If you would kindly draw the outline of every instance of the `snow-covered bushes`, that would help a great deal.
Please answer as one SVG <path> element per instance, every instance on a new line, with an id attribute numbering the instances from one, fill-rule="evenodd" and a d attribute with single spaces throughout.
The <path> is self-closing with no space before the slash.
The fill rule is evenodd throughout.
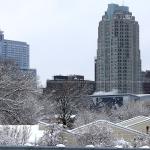
<path id="1" fill-rule="evenodd" d="M 114 144 L 115 139 L 114 138 L 112 134 L 112 132 L 111 128 L 106 127 L 108 126 L 103 125 L 101 126 L 93 125 L 93 126 L 89 128 L 89 132 L 87 132 L 83 134 L 77 136 L 78 142 L 79 145 L 82 146 L 89 145 L 93 145 L 97 147 L 112 147 Z"/>
<path id="2" fill-rule="evenodd" d="M 62 134 L 62 130 L 63 130 L 62 126 L 55 123 L 51 124 L 50 124 L 45 131 L 43 136 L 39 139 L 38 144 L 38 145 L 45 146 L 57 146 L 55 145 L 62 143 L 60 144 L 64 144 L 64 140 Z"/>

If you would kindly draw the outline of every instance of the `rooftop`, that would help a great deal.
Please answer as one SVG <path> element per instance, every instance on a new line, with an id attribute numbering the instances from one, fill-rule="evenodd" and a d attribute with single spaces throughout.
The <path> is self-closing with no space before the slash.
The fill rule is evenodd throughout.
<path id="1" fill-rule="evenodd" d="M 86 133 L 88 129 L 94 125 L 99 125 L 100 126 L 104 124 L 109 126 L 110 127 L 114 129 L 115 128 L 116 129 L 117 128 L 127 132 L 132 133 L 139 135 L 146 135 L 136 130 L 129 128 L 128 128 L 124 126 L 122 126 L 118 124 L 116 124 L 106 120 L 98 120 L 96 121 L 95 121 L 85 125 L 79 127 L 71 130 L 69 132 L 73 134 L 82 134 Z"/>
<path id="2" fill-rule="evenodd" d="M 124 127 L 128 127 L 133 125 L 139 123 L 149 120 L 150 120 L 150 118 L 148 117 L 142 116 L 139 116 L 132 118 L 128 120 L 123 121 L 119 123 L 116 124 Z"/>
<path id="3" fill-rule="evenodd" d="M 108 4 L 107 12 L 106 12 L 109 18 L 111 18 L 112 17 L 114 13 L 119 12 L 129 12 L 129 7 L 125 6 L 119 6 L 118 4 L 110 3 L 112 4 Z"/>

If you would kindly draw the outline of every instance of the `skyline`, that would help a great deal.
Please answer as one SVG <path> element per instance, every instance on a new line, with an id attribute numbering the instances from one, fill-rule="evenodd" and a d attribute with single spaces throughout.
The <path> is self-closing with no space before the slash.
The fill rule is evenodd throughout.
<path id="1" fill-rule="evenodd" d="M 1 4 L 0 9 L 1 9 L 0 13 L 1 21 L 0 27 L 4 32 L 6 39 L 21 41 L 27 42 L 30 46 L 30 64 L 31 68 L 36 68 L 42 84 L 45 84 L 46 79 L 51 79 L 53 75 L 61 74 L 64 75 L 73 74 L 77 74 L 84 75 L 85 79 L 94 80 L 94 57 L 96 56 L 97 42 L 98 35 L 97 34 L 98 28 L 98 24 L 107 7 L 108 4 L 112 2 L 118 4 L 122 4 L 122 0 L 100 0 L 102 1 L 96 0 L 82 0 L 82 2 L 79 0 L 74 1 L 64 0 L 63 2 L 59 0 L 22 0 L 21 2 L 18 0 L 13 0 L 13 2 L 9 0 L 0 0 Z M 136 18 L 139 23 L 140 27 L 140 46 L 142 62 L 142 70 L 150 69 L 148 64 L 150 63 L 148 50 L 150 46 L 148 29 L 150 25 L 150 21 L 148 21 L 149 7 L 150 2 L 144 3 L 140 0 L 135 1 L 133 0 L 126 0 L 124 4 L 125 6 L 129 6 L 129 10 L 133 12 L 133 14 Z"/>

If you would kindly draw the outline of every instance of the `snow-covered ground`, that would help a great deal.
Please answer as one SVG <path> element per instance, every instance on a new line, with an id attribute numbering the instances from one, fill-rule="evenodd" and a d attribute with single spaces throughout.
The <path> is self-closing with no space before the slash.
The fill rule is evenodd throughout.
<path id="1" fill-rule="evenodd" d="M 0 127 L 0 131 L 1 129 L 2 131 L 8 128 L 9 128 L 9 131 L 7 132 L 11 132 L 8 134 L 13 134 L 14 131 L 19 133 L 22 134 L 24 134 L 24 132 L 28 132 L 27 134 L 29 137 L 26 143 L 26 145 L 30 146 L 33 145 L 37 144 L 38 140 L 43 136 L 44 132 L 44 130 L 39 130 L 39 125 L 6 125 L 8 126 L 4 125 L 1 125 Z M 8 138 L 4 139 L 7 140 L 7 139 Z M 25 135 L 21 135 L 23 136 Z M 20 137 L 21 139 L 21 136 Z"/>
<path id="2" fill-rule="evenodd" d="M 84 147 L 90 148 L 94 148 L 96 146 L 92 145 L 87 145 Z"/>
<path id="3" fill-rule="evenodd" d="M 56 147 L 65 147 L 65 145 L 63 144 L 57 144 Z"/>
<path id="4" fill-rule="evenodd" d="M 140 147 L 138 148 L 149 149 L 150 147 L 145 145 L 145 146 Z"/>
<path id="5" fill-rule="evenodd" d="M 31 128 L 31 132 L 30 137 L 28 141 L 28 143 L 37 143 L 38 140 L 43 136 L 44 132 L 44 130 L 39 130 L 39 125 L 32 125 Z"/>

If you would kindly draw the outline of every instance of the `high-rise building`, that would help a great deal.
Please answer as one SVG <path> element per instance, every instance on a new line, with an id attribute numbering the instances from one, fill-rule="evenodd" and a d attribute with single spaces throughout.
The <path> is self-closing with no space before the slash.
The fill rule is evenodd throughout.
<path id="1" fill-rule="evenodd" d="M 28 44 L 24 42 L 16 41 L 8 40 L 4 39 L 4 36 L 3 31 L 0 31 L 0 58 L 6 60 L 4 59 L 15 61 L 16 63 L 20 68 L 21 69 L 29 69 L 29 46 Z"/>
<path id="2" fill-rule="evenodd" d="M 96 91 L 102 91 L 109 92 L 107 91 L 117 90 L 119 94 L 120 93 L 140 93 L 141 91 L 141 86 L 140 82 L 141 74 L 141 63 L 139 45 L 139 25 L 135 18 L 129 10 L 130 9 L 126 6 L 120 6 L 116 4 L 109 4 L 107 10 L 99 23 L 98 32 L 98 41 L 97 56 L 95 60 L 95 75 L 96 87 Z"/>

